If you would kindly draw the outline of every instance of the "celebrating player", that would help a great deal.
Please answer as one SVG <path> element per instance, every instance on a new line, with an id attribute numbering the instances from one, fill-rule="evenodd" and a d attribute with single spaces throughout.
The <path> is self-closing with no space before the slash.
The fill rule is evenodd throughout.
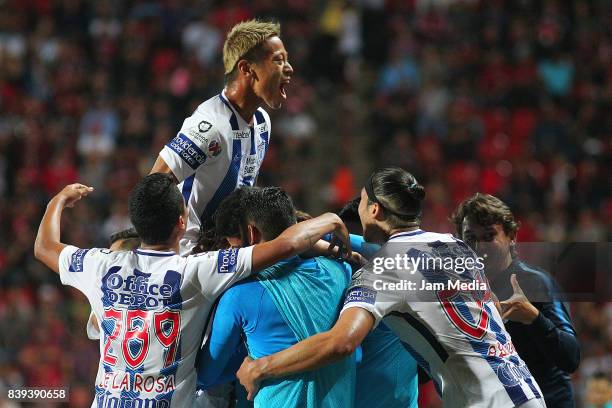
<path id="1" fill-rule="evenodd" d="M 289 260 L 282 261 L 259 273 L 257 279 L 242 282 L 227 290 L 220 299 L 215 314 L 209 339 L 198 364 L 198 386 L 206 387 L 232 379 L 220 378 L 244 336 L 250 355 L 258 357 L 271 354 L 284 349 L 313 334 L 331 328 L 337 317 L 342 301 L 344 291 L 350 281 L 351 267 L 347 264 L 323 257 L 305 258 L 295 257 Z M 273 408 L 336 406 L 349 407 L 353 405 L 355 380 L 355 360 L 351 357 L 324 368 L 277 382 L 266 384 L 256 398 L 255 405 Z M 248 245 L 275 239 L 283 230 L 296 223 L 295 209 L 291 200 L 285 192 L 277 187 L 238 189 L 224 201 L 216 216 L 217 224 L 232 226 L 231 210 L 236 211 L 236 207 L 223 211 L 226 204 L 233 205 L 232 196 L 240 197 L 244 204 L 237 209 L 243 213 L 245 236 L 238 235 L 238 239 L 244 238 Z M 218 219 L 219 215 L 228 215 L 229 219 Z M 237 230 L 230 227 L 232 238 Z"/>
<path id="2" fill-rule="evenodd" d="M 226 85 L 222 92 L 201 104 L 192 115 L 185 120 L 179 132 L 161 151 L 151 172 L 171 173 L 178 183 L 189 209 L 186 234 L 180 244 L 181 254 L 187 254 L 198 242 L 201 222 L 209 223 L 217 207 L 226 196 L 239 186 L 253 186 L 270 142 L 271 130 L 270 118 L 261 106 L 265 104 L 272 109 L 280 108 L 286 98 L 286 88 L 294 71 L 288 61 L 288 55 L 280 38 L 280 24 L 251 20 L 235 25 L 229 33 L 223 48 L 223 57 L 226 79 Z"/>
<path id="3" fill-rule="evenodd" d="M 414 262 L 407 267 L 392 266 L 382 271 L 374 268 L 375 262 L 367 265 L 354 275 L 339 319 L 331 330 L 311 337 L 281 352 L 255 360 L 246 357 L 237 375 L 252 399 L 262 380 L 281 377 L 324 365 L 351 354 L 373 328 L 382 320 L 397 334 L 420 365 L 424 367 L 437 386 L 445 407 L 545 407 L 541 391 L 524 363 L 512 348 L 511 340 L 493 303 L 481 268 L 476 267 L 476 255 L 462 242 L 449 235 L 427 232 L 418 228 L 424 190 L 410 173 L 398 168 L 388 168 L 373 173 L 361 193 L 359 213 L 366 241 L 384 244 L 377 256 L 386 263 L 407 254 Z M 479 284 L 476 289 L 453 289 L 450 284 L 474 284 L 484 279 L 484 288 Z M 412 292 L 403 288 L 404 282 L 435 287 Z M 472 258 L 472 267 L 452 268 Z M 443 258 L 451 261 L 449 269 L 438 265 Z M 415 259 L 422 259 L 418 265 Z"/>
<path id="4" fill-rule="evenodd" d="M 95 405 L 100 407 L 143 406 L 186 407 L 193 403 L 196 380 L 194 365 L 205 321 L 217 297 L 232 284 L 278 261 L 309 249 L 324 234 L 331 232 L 349 247 L 347 230 L 337 215 L 329 214 L 292 226 L 274 240 L 246 248 L 223 250 L 185 257 L 177 255 L 179 242 L 186 229 L 187 208 L 180 192 L 170 175 L 155 173 L 142 179 L 131 192 L 129 203 L 129 216 L 143 244 L 136 251 L 115 252 L 105 249 L 82 249 L 60 242 L 61 212 L 94 190 L 81 184 L 68 185 L 49 202 L 38 231 L 35 244 L 35 257 L 60 274 L 61 283 L 73 286 L 85 294 L 97 316 L 101 317 L 102 336 L 100 344 L 101 358 L 97 375 Z"/>
<path id="5" fill-rule="evenodd" d="M 502 300 L 503 318 L 509 320 L 505 325 L 519 354 L 525 361 L 542 389 L 547 405 L 552 407 L 570 408 L 575 406 L 572 385 L 569 374 L 577 369 L 580 358 L 580 350 L 576 334 L 571 322 L 567 307 L 561 300 L 557 286 L 550 275 L 527 264 L 518 258 L 514 248 L 518 226 L 510 209 L 506 204 L 496 197 L 486 194 L 478 193 L 460 203 L 452 218 L 455 224 L 458 235 L 480 255 L 484 257 L 485 272 L 497 297 Z M 538 302 L 530 303 L 529 298 L 538 299 Z"/>

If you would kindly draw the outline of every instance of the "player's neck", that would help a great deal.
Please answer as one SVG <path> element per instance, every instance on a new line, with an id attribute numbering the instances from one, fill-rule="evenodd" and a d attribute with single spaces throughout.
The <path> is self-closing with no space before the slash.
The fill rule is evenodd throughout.
<path id="1" fill-rule="evenodd" d="M 225 94 L 232 105 L 238 112 L 245 122 L 250 123 L 255 112 L 260 105 L 261 101 L 253 92 L 250 88 L 241 86 L 235 82 L 227 85 L 225 88 Z"/>
<path id="2" fill-rule="evenodd" d="M 401 233 L 411 232 L 420 229 L 420 228 L 417 224 L 417 226 L 406 227 L 396 228 L 389 229 L 387 232 L 388 238 L 394 235 Z"/>
<path id="3" fill-rule="evenodd" d="M 178 241 L 173 244 L 166 244 L 168 243 L 162 244 L 152 245 L 144 243 L 141 243 L 140 248 L 144 250 L 163 251 L 172 251 L 176 253 L 179 253 L 179 243 Z"/>

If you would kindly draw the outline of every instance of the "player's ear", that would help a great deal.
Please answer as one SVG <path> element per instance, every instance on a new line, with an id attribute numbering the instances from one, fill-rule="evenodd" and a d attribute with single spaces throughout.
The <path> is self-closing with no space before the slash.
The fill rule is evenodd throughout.
<path id="1" fill-rule="evenodd" d="M 254 75 L 254 71 L 251 65 L 251 63 L 244 59 L 243 59 L 238 62 L 237 67 L 240 73 L 248 77 L 252 77 Z"/>
<path id="2" fill-rule="evenodd" d="M 262 236 L 262 235 L 258 228 L 251 224 L 250 223 L 247 227 L 248 235 L 248 244 L 250 245 L 254 245 L 260 242 L 261 242 Z"/>
<path id="3" fill-rule="evenodd" d="M 178 226 L 180 230 L 185 231 L 187 227 L 187 215 L 180 215 L 178 220 L 177 225 Z"/>
<path id="4" fill-rule="evenodd" d="M 368 209 L 371 213 L 374 219 L 381 221 L 384 219 L 384 211 L 381 205 L 377 203 L 373 203 Z"/>

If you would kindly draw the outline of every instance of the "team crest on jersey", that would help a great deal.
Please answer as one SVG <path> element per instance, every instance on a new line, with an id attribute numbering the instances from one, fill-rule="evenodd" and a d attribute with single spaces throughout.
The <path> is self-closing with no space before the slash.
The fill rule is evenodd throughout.
<path id="1" fill-rule="evenodd" d="M 205 133 L 209 131 L 211 129 L 212 125 L 210 122 L 205 121 L 201 121 L 198 125 L 198 130 L 203 133 Z"/>
<path id="2" fill-rule="evenodd" d="M 208 145 L 207 151 L 207 155 L 210 157 L 215 157 L 219 155 L 221 153 L 222 149 L 221 144 L 216 140 L 211 140 Z"/>

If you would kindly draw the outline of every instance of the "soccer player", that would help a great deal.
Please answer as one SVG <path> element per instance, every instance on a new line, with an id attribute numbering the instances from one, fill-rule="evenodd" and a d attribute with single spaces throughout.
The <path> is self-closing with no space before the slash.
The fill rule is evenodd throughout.
<path id="1" fill-rule="evenodd" d="M 424 367 L 437 386 L 445 407 L 545 407 L 538 385 L 524 363 L 512 348 L 510 338 L 494 305 L 481 269 L 477 267 L 476 256 L 465 244 L 449 235 L 423 231 L 418 227 L 425 190 L 410 173 L 398 168 L 388 168 L 373 173 L 362 190 L 359 211 L 365 240 L 383 244 L 377 257 L 385 263 L 409 254 L 413 263 L 407 267 L 391 266 L 381 271 L 376 269 L 376 258 L 354 275 L 339 319 L 331 330 L 311 337 L 281 352 L 254 360 L 247 356 L 237 375 L 252 399 L 263 380 L 282 377 L 325 365 L 351 354 L 367 335 L 381 320 L 399 336 L 419 364 Z M 477 285 L 476 290 L 453 289 L 448 282 Z M 425 289 L 413 291 L 401 289 L 404 282 L 424 285 Z M 451 261 L 449 269 L 439 266 L 442 259 Z M 471 267 L 464 263 L 461 272 L 458 266 L 472 258 Z"/>
<path id="2" fill-rule="evenodd" d="M 397 335 L 382 322 L 369 333 L 361 343 L 361 358 L 357 365 L 355 408 L 385 408 L 389 407 L 418 408 L 418 387 L 417 364 L 413 357 L 407 352 Z M 352 225 L 355 232 L 362 230 L 358 210 L 360 196 L 345 205 L 338 213 L 350 232 Z M 366 242 L 362 236 L 351 233 L 350 237 L 352 251 L 361 253 L 366 259 L 371 259 L 381 248 L 380 244 Z"/>
<path id="3" fill-rule="evenodd" d="M 484 257 L 485 271 L 493 291 L 501 301 L 504 319 L 508 319 L 505 326 L 512 337 L 514 345 L 536 379 L 543 392 L 547 405 L 551 407 L 568 408 L 575 406 L 572 384 L 569 374 L 578 368 L 580 357 L 580 351 L 576 333 L 572 325 L 567 307 L 562 301 L 556 284 L 550 275 L 527 264 L 519 258 L 514 248 L 519 227 L 509 207 L 498 198 L 487 194 L 478 193 L 460 203 L 452 217 L 458 236 L 474 249 L 479 255 Z M 529 298 L 539 300 L 531 303 Z"/>
<path id="4" fill-rule="evenodd" d="M 36 257 L 59 275 L 62 283 L 73 286 L 85 294 L 96 314 L 102 317 L 101 325 L 104 335 L 100 342 L 101 359 L 96 380 L 96 397 L 92 405 L 102 407 L 143 406 L 185 407 L 193 404 L 196 381 L 194 365 L 207 315 L 219 295 L 234 283 L 264 268 L 308 249 L 324 234 L 332 232 L 349 247 L 346 228 L 335 214 L 329 214 L 292 226 L 274 240 L 246 248 L 222 250 L 185 257 L 177 255 L 179 242 L 186 229 L 187 210 L 181 193 L 169 175 L 156 173 L 146 177 L 137 184 L 129 197 L 129 216 L 142 242 L 140 248 L 129 252 L 113 252 L 107 249 L 82 249 L 59 242 L 62 211 L 94 190 L 81 184 L 68 185 L 49 202 L 38 231 L 34 251 Z"/>
<path id="5" fill-rule="evenodd" d="M 212 329 L 198 366 L 198 387 L 207 388 L 211 385 L 229 380 L 221 377 L 228 363 L 238 348 L 244 335 L 249 354 L 255 357 L 265 356 L 284 349 L 313 334 L 331 328 L 341 307 L 344 291 L 350 281 L 351 269 L 348 264 L 321 257 L 304 259 L 296 257 L 276 264 L 259 273 L 257 278 L 244 281 L 228 289 L 220 299 L 212 325 Z M 271 381 L 265 384 L 255 400 L 255 405 L 269 408 L 312 407 L 332 406 L 353 407 L 355 379 L 355 357 L 349 357 L 330 366 L 280 381 Z M 285 229 L 296 223 L 295 209 L 289 196 L 278 187 L 236 189 L 223 203 L 216 217 L 230 214 L 223 207 L 230 206 L 229 210 L 236 210 L 232 199 L 234 195 L 241 197 L 246 244 L 250 245 L 273 240 Z M 231 221 L 216 218 L 217 223 L 232 225 Z M 230 228 L 234 235 L 237 229 Z"/>
<path id="6" fill-rule="evenodd" d="M 162 149 L 151 171 L 172 174 L 188 204 L 189 214 L 186 233 L 180 245 L 181 254 L 188 254 L 198 241 L 201 221 L 208 225 L 217 207 L 226 196 L 239 186 L 253 186 L 270 142 L 271 132 L 270 118 L 261 106 L 265 104 L 271 109 L 279 109 L 286 99 L 286 88 L 294 71 L 288 60 L 288 55 L 280 38 L 280 24 L 251 20 L 237 24 L 231 29 L 223 46 L 223 60 L 227 85 L 221 92 L 199 105 L 193 114 L 185 120 L 178 134 Z"/>

